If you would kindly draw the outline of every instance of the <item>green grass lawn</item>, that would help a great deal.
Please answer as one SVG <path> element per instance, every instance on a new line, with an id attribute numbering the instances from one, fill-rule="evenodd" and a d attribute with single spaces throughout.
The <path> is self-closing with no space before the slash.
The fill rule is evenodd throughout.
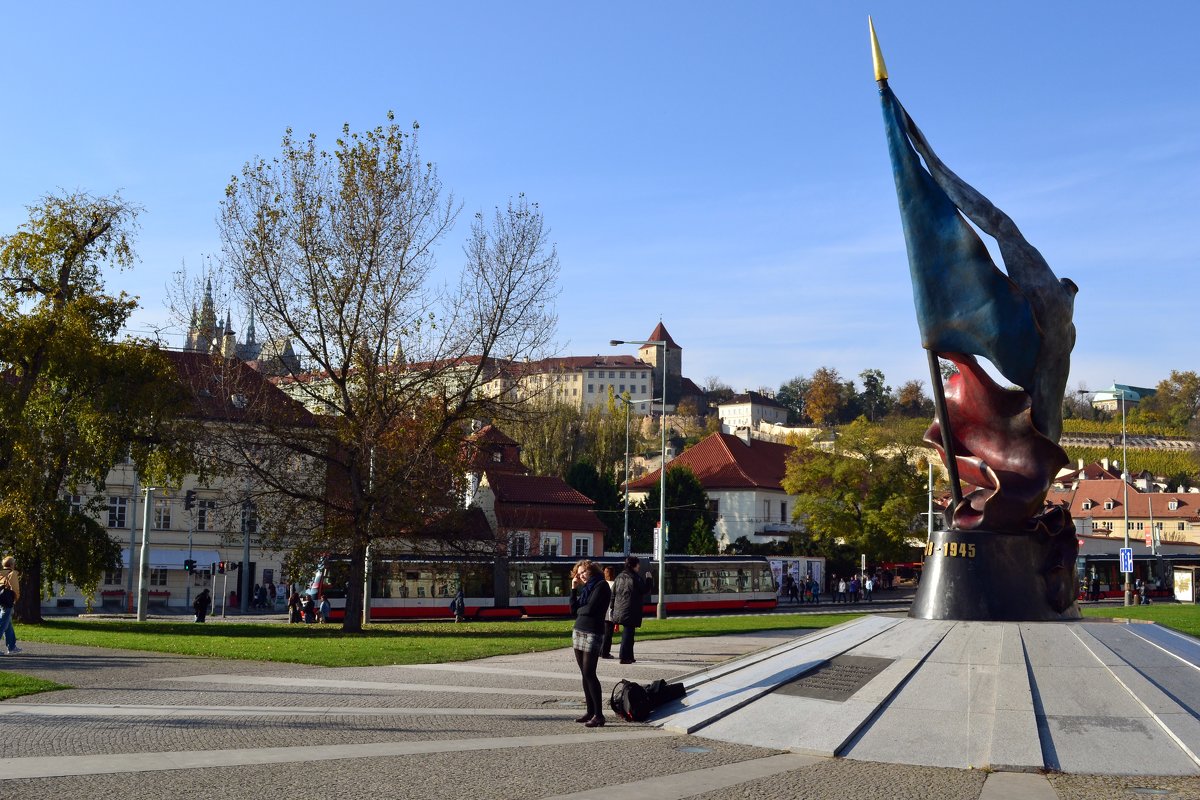
<path id="1" fill-rule="evenodd" d="M 337 625 L 308 625 L 186 622 L 56 619 L 37 625 L 19 625 L 19 635 L 23 641 L 42 642 L 245 660 L 279 661 L 324 666 L 362 666 L 460 661 L 506 654 L 544 651 L 570 646 L 571 620 L 371 624 L 364 634 L 344 634 Z M 648 619 L 638 633 L 638 640 L 707 636 L 779 630 L 818 629 L 842 623 L 861 615 L 855 614 L 779 615 L 690 618 L 686 617 L 664 620 Z"/>
<path id="2" fill-rule="evenodd" d="M 0 700 L 4 700 L 37 693 L 70 688 L 53 682 L 10 672 L 0 672 Z"/>
<path id="3" fill-rule="evenodd" d="M 1156 622 L 1162 625 L 1192 636 L 1200 637 L 1200 605 L 1190 604 L 1177 604 L 1155 603 L 1147 606 L 1116 606 L 1084 608 L 1083 613 L 1085 617 L 1146 620 Z"/>

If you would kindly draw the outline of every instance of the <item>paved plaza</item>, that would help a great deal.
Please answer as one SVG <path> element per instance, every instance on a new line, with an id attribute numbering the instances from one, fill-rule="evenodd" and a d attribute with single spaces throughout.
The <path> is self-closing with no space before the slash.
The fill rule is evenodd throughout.
<path id="1" fill-rule="evenodd" d="M 334 796 L 352 793 L 377 798 L 621 798 L 627 800 L 686 798 L 984 798 L 1200 798 L 1200 779 L 1193 777 L 1126 777 L 982 771 L 829 758 L 716 740 L 613 719 L 603 729 L 587 730 L 571 721 L 582 711 L 582 692 L 570 649 L 436 665 L 339 668 L 206 659 L 23 642 L 24 652 L 0 661 L 0 668 L 58 681 L 76 688 L 0 702 L 0 798 L 241 798 Z M 622 676 L 644 681 L 683 676 L 749 653 L 780 646 L 800 633 L 773 633 L 639 643 L 634 666 L 602 661 L 600 675 L 606 691 Z"/>

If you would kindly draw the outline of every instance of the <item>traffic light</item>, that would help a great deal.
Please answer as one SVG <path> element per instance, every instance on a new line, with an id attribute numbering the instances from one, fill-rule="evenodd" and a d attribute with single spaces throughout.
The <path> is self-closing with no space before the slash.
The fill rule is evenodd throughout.
<path id="1" fill-rule="evenodd" d="M 185 493 L 185 499 L 184 506 L 185 510 L 190 510 L 195 507 L 197 494 L 195 490 L 187 490 Z"/>
<path id="2" fill-rule="evenodd" d="M 196 565 L 196 561 L 192 559 L 186 559 L 184 562 L 184 568 L 187 573 L 192 573 L 194 570 Z"/>
<path id="3" fill-rule="evenodd" d="M 231 571 L 237 571 L 241 569 L 241 562 L 226 562 L 226 566 L 227 570 Z"/>
<path id="4" fill-rule="evenodd" d="M 226 562 L 222 561 L 217 563 L 217 572 L 224 575 L 226 567 Z"/>

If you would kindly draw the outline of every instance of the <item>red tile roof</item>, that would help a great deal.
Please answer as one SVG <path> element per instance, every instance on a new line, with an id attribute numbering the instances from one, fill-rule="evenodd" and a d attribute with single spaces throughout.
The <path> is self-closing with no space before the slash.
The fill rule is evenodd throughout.
<path id="1" fill-rule="evenodd" d="M 513 530 L 523 529 L 549 531 L 605 532 L 606 528 L 592 509 L 578 506 L 531 505 L 525 504 L 505 504 L 497 503 L 495 510 L 498 525 L 502 528 Z"/>
<path id="2" fill-rule="evenodd" d="M 200 352 L 182 351 L 162 351 L 174 366 L 184 387 L 191 395 L 192 414 L 202 419 L 236 422 L 266 422 L 307 427 L 316 425 L 315 417 L 271 382 L 268 378 L 238 359 L 229 359 Z"/>
<path id="3" fill-rule="evenodd" d="M 496 496 L 497 503 L 563 505 L 585 506 L 589 508 L 594 505 L 593 501 L 570 486 L 560 478 L 548 476 L 538 476 L 488 472 L 487 480 Z"/>
<path id="4" fill-rule="evenodd" d="M 661 321 L 660 321 L 649 336 L 647 337 L 647 341 L 665 341 L 669 348 L 681 349 L 677 343 L 672 338 Z"/>
<path id="5" fill-rule="evenodd" d="M 749 445 L 737 436 L 714 432 L 667 464 L 668 470 L 675 465 L 686 466 L 694 473 L 705 490 L 758 488 L 779 490 L 786 471 L 786 460 L 795 449 L 789 445 L 752 439 Z M 630 483 L 630 491 L 645 491 L 659 482 L 659 470 Z"/>

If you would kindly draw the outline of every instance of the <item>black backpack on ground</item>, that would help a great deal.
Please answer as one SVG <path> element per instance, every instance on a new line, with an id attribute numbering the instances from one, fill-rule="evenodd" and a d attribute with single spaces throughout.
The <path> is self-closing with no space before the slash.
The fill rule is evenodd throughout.
<path id="1" fill-rule="evenodd" d="M 652 709 L 647 691 L 640 685 L 627 680 L 621 680 L 613 688 L 610 698 L 610 706 L 617 716 L 628 721 L 646 721 Z"/>
<path id="2" fill-rule="evenodd" d="M 657 708 L 669 702 L 683 698 L 687 694 L 683 683 L 668 683 L 664 680 L 658 679 L 645 686 L 651 708 Z"/>

